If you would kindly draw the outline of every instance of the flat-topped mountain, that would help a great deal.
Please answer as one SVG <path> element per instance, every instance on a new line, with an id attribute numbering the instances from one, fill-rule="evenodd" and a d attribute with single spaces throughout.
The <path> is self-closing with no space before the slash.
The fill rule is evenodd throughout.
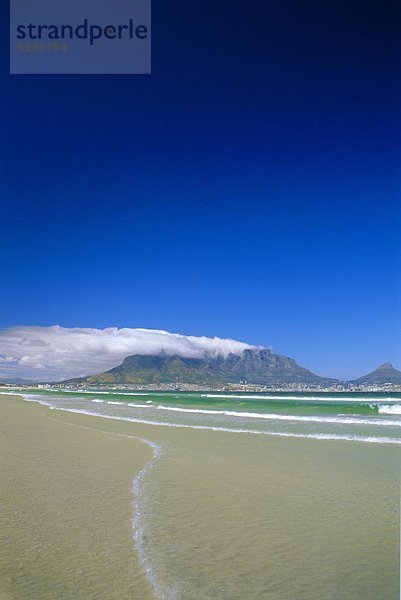
<path id="1" fill-rule="evenodd" d="M 352 383 L 359 385 L 364 385 L 362 384 L 382 385 L 387 383 L 392 384 L 401 384 L 401 371 L 395 369 L 391 363 L 386 362 L 370 373 L 360 378 L 353 381 Z"/>
<path id="2" fill-rule="evenodd" d="M 201 358 L 188 358 L 177 355 L 170 355 L 163 352 L 157 355 L 144 355 L 138 354 L 126 357 L 121 365 L 99 374 L 72 380 L 64 383 L 81 383 L 90 385 L 107 384 L 143 384 L 184 383 L 204 385 L 219 385 L 227 383 L 238 383 L 243 382 L 266 385 L 270 384 L 297 383 L 328 385 L 333 384 L 336 380 L 321 377 L 298 365 L 295 360 L 282 355 L 278 355 L 269 349 L 246 349 L 241 354 L 215 355 L 205 355 Z"/>

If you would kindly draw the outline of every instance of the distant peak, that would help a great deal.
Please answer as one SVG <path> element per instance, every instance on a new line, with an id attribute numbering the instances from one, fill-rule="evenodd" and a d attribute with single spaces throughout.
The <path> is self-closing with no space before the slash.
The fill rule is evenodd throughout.
<path id="1" fill-rule="evenodd" d="M 378 369 L 392 369 L 394 368 L 392 364 L 390 362 L 386 362 L 384 363 L 378 367 L 380 368 Z"/>

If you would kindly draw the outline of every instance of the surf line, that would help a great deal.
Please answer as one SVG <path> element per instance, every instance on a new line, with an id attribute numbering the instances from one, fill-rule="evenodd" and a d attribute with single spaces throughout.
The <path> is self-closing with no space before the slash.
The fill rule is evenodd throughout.
<path id="1" fill-rule="evenodd" d="M 268 430 L 235 429 L 218 426 L 192 425 L 181 423 L 169 423 L 157 421 L 101 414 L 83 409 L 78 409 L 59 407 L 37 398 L 46 398 L 43 396 L 36 397 L 31 394 L 20 395 L 27 402 L 37 402 L 53 410 L 87 415 L 105 419 L 118 420 L 147 425 L 165 427 L 170 427 L 186 429 L 215 431 L 216 432 L 237 433 L 257 435 L 267 435 L 272 437 L 293 438 L 308 440 L 347 441 L 352 442 L 360 442 L 401 445 L 401 438 L 376 437 L 372 436 L 360 436 L 336 434 L 307 434 L 284 432 L 275 432 Z"/>
<path id="2" fill-rule="evenodd" d="M 144 466 L 135 476 L 132 481 L 131 488 L 133 497 L 132 506 L 132 516 L 131 523 L 133 531 L 133 536 L 134 546 L 141 566 L 145 574 L 153 589 L 155 596 L 163 600 L 166 596 L 158 581 L 150 560 L 147 556 L 144 543 L 145 539 L 145 529 L 142 523 L 142 517 L 144 512 L 141 500 L 144 496 L 143 487 L 143 481 L 149 474 L 162 455 L 162 449 L 160 445 L 151 440 L 137 436 L 106 431 L 101 429 L 95 428 L 73 423 L 47 415 L 43 411 L 42 415 L 49 420 L 62 424 L 94 432 L 104 433 L 104 434 L 131 439 L 142 442 L 152 449 L 152 458 L 146 462 Z M 43 406 L 50 408 L 47 404 Z"/>

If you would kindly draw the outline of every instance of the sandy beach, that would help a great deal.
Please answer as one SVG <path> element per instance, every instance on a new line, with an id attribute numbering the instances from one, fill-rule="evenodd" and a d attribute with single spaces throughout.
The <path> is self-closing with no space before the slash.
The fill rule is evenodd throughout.
<path id="1" fill-rule="evenodd" d="M 339 596 L 348 600 L 394 600 L 399 594 L 399 446 L 314 439 L 297 439 L 156 425 L 54 410 L 16 397 L 0 396 L 1 457 L 1 527 L 3 534 L 0 561 L 0 598 L 7 600 L 34 599 L 111 599 L 148 600 L 158 598 L 189 600 L 281 600 L 285 598 L 338 600 Z M 152 440 L 162 452 L 155 462 L 152 448 L 140 439 Z M 140 543 L 134 540 L 133 515 L 140 513 L 136 530 L 141 532 Z M 113 400 L 108 410 L 113 415 L 126 409 Z M 132 481 L 141 472 L 140 491 L 133 495 Z M 77 400 L 68 398 L 58 401 L 72 407 Z M 88 407 L 100 405 L 84 399 Z"/>
<path id="2" fill-rule="evenodd" d="M 150 587 L 141 567 L 134 549 L 132 523 L 132 479 L 152 457 L 152 450 L 142 442 L 111 433 L 93 431 L 100 420 L 80 415 L 57 413 L 34 403 L 27 403 L 18 397 L 0 396 L 1 512 L 2 539 L 0 565 L 0 597 L 5 600 L 40 599 L 113 599 L 146 600 L 152 598 Z"/>

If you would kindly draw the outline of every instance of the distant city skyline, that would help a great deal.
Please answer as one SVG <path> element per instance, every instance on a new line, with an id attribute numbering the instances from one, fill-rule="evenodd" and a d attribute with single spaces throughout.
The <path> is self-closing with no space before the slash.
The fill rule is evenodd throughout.
<path id="1" fill-rule="evenodd" d="M 67 328 L 139 327 L 238 340 L 253 345 L 270 346 L 320 375 L 346 379 L 358 377 L 386 361 L 401 366 L 400 149 L 399 10 L 395 3 L 362 2 L 250 3 L 245 15 L 243 3 L 234 2 L 228 7 L 207 1 L 198 12 L 181 0 L 173 5 L 153 4 L 152 50 L 153 74 L 148 76 L 9 76 L 3 63 L 1 162 L 2 193 L 0 227 L 0 328 L 60 325 Z"/>

